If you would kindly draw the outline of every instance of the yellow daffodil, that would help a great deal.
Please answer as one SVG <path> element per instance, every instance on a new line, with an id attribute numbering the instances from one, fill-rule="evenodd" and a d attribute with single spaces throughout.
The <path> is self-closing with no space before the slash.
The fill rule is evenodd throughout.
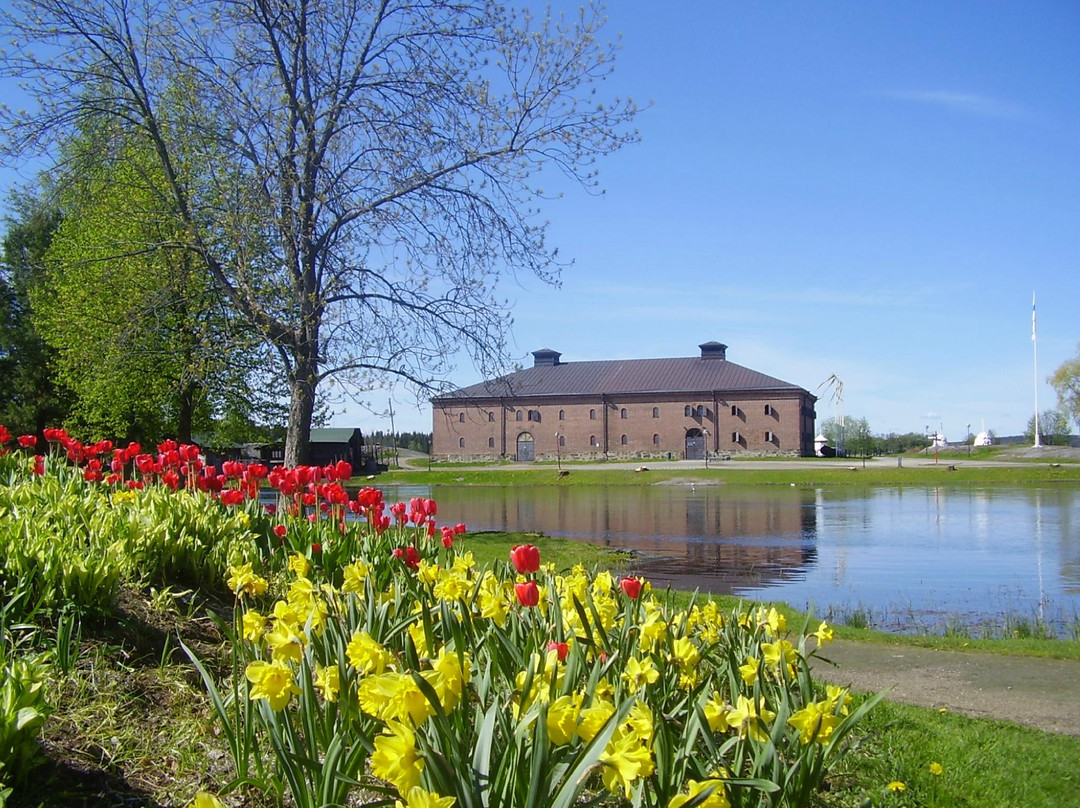
<path id="1" fill-rule="evenodd" d="M 476 567 L 476 563 L 472 551 L 470 551 L 457 555 L 452 562 L 452 568 L 455 573 L 464 574 Z"/>
<path id="2" fill-rule="evenodd" d="M 214 794 L 204 791 L 200 791 L 196 793 L 194 800 L 188 808 L 225 808 L 224 803 Z"/>
<path id="3" fill-rule="evenodd" d="M 685 671 L 691 670 L 697 666 L 702 658 L 696 645 L 688 637 L 680 637 L 673 642 L 672 649 L 673 656 L 680 668 Z"/>
<path id="4" fill-rule="evenodd" d="M 767 628 L 768 632 L 775 636 L 785 631 L 787 627 L 785 617 L 777 611 L 775 607 L 770 607 L 767 613 L 764 613 L 763 617 L 759 617 L 759 621 Z"/>
<path id="5" fill-rule="evenodd" d="M 590 742 L 604 726 L 608 720 L 615 712 L 615 708 L 612 702 L 604 700 L 594 700 L 590 706 L 581 710 L 579 716 L 578 735 L 586 742 Z"/>
<path id="6" fill-rule="evenodd" d="M 363 674 L 380 674 L 384 672 L 392 660 L 391 654 L 366 631 L 356 631 L 352 636 L 346 649 L 346 653 L 350 663 L 354 668 Z"/>
<path id="7" fill-rule="evenodd" d="M 424 762 L 416 747 L 414 731 L 405 724 L 398 721 L 389 721 L 385 731 L 374 739 L 374 750 L 370 758 L 371 770 L 374 775 L 393 784 L 401 795 L 407 795 L 411 790 L 419 785 L 420 775 Z"/>
<path id="8" fill-rule="evenodd" d="M 744 682 L 748 687 L 752 687 L 755 683 L 758 676 L 759 664 L 757 658 L 750 656 L 746 660 L 739 668 L 740 674 Z"/>
<path id="9" fill-rule="evenodd" d="M 729 728 L 728 719 L 729 708 L 719 692 L 714 691 L 709 699 L 704 706 L 704 713 L 710 728 L 714 732 L 721 732 L 725 731 Z"/>
<path id="10" fill-rule="evenodd" d="M 339 691 L 340 681 L 340 673 L 338 665 L 331 665 L 326 667 L 317 667 L 315 671 L 314 684 L 316 688 L 321 692 L 325 701 L 330 702 L 335 702 Z"/>
<path id="11" fill-rule="evenodd" d="M 295 553 L 289 556 L 288 564 L 288 568 L 301 578 L 306 578 L 310 568 L 310 563 L 306 557 L 299 553 Z"/>
<path id="12" fill-rule="evenodd" d="M 459 654 L 444 647 L 432 662 L 432 670 L 423 672 L 422 676 L 433 687 L 444 711 L 452 710 L 459 703 L 465 686 L 469 681 L 471 669 L 471 661 L 468 654 Z"/>
<path id="13" fill-rule="evenodd" d="M 703 781 L 688 780 L 687 785 L 689 793 L 676 795 L 668 803 L 667 808 L 680 808 L 686 803 L 711 789 L 711 793 L 698 805 L 702 808 L 730 808 L 730 803 L 727 798 L 723 781 L 719 779 L 711 779 Z"/>
<path id="14" fill-rule="evenodd" d="M 816 631 L 812 633 L 812 636 L 816 637 L 819 645 L 824 645 L 834 640 L 834 633 L 832 628 L 823 620 Z"/>
<path id="15" fill-rule="evenodd" d="M 262 638 L 268 622 L 266 618 L 257 611 L 250 610 L 244 613 L 242 620 L 242 637 L 256 643 Z"/>
<path id="16" fill-rule="evenodd" d="M 230 589 L 238 596 L 256 596 L 264 594 L 268 585 L 267 581 L 253 572 L 252 563 L 248 562 L 238 567 L 229 567 L 230 576 L 227 582 Z"/>
<path id="17" fill-rule="evenodd" d="M 395 808 L 451 808 L 456 802 L 456 797 L 442 797 L 435 793 L 426 791 L 420 786 L 412 787 L 405 796 L 407 801 L 403 803 L 399 800 L 395 801 Z"/>
<path id="18" fill-rule="evenodd" d="M 619 727 L 614 732 L 610 741 L 599 759 L 602 765 L 602 779 L 605 786 L 613 794 L 623 793 L 626 799 L 630 799 L 634 782 L 653 773 L 654 767 L 650 750 L 634 732 Z"/>
<path id="19" fill-rule="evenodd" d="M 644 745 L 651 749 L 654 731 L 654 723 L 652 711 L 644 701 L 638 700 L 631 708 L 624 726 L 637 737 L 641 740 Z"/>
<path id="20" fill-rule="evenodd" d="M 298 663 L 302 656 L 305 642 L 305 638 L 294 629 L 292 624 L 277 619 L 270 631 L 265 633 L 264 638 L 266 645 L 270 647 L 275 661 L 290 661 Z"/>
<path id="21" fill-rule="evenodd" d="M 343 572 L 343 579 L 342 590 L 345 592 L 363 596 L 365 584 L 370 575 L 370 567 L 363 560 L 358 560 L 344 567 Z"/>
<path id="22" fill-rule="evenodd" d="M 727 719 L 729 727 L 738 729 L 741 735 L 745 735 L 757 742 L 764 742 L 768 740 L 768 734 L 764 729 L 775 717 L 776 713 L 765 708 L 763 703 L 752 702 L 743 695 L 739 695 L 736 705 L 728 714 Z"/>
<path id="23" fill-rule="evenodd" d="M 432 707 L 410 673 L 387 672 L 382 674 L 368 676 L 359 682 L 357 691 L 358 703 L 363 711 L 384 721 L 410 722 L 413 726 L 420 726 L 432 713 Z"/>
<path id="24" fill-rule="evenodd" d="M 852 699 L 846 688 L 832 685 L 826 685 L 826 695 L 828 700 L 834 705 L 832 711 L 838 711 L 840 715 L 845 716 L 849 714 L 848 702 Z"/>
<path id="25" fill-rule="evenodd" d="M 640 659 L 631 656 L 627 661 L 621 676 L 622 680 L 626 683 L 628 692 L 632 694 L 658 681 L 660 675 L 653 663 L 651 657 Z"/>
<path id="26" fill-rule="evenodd" d="M 814 742 L 824 745 L 831 739 L 833 732 L 840 722 L 840 718 L 833 713 L 834 703 L 828 699 L 818 702 L 812 702 L 794 713 L 788 719 L 788 723 L 800 731 L 800 742 L 804 744 Z"/>
<path id="27" fill-rule="evenodd" d="M 246 677 L 253 686 L 250 691 L 250 700 L 267 699 L 272 709 L 281 710 L 287 705 L 292 695 L 301 692 L 293 680 L 292 670 L 282 662 L 276 660 L 271 663 L 256 661 L 249 664 L 245 672 Z"/>
<path id="28" fill-rule="evenodd" d="M 552 744 L 558 746 L 568 744 L 577 733 L 577 728 L 583 696 L 577 693 L 557 697 L 548 707 L 546 723 L 549 739 Z"/>

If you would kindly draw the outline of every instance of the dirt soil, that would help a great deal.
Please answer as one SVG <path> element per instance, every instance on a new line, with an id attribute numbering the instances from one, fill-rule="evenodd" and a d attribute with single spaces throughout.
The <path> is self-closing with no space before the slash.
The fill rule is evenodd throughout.
<path id="1" fill-rule="evenodd" d="M 849 686 L 854 692 L 876 692 L 890 688 L 887 698 L 892 701 L 949 711 L 980 718 L 1006 720 L 1052 733 L 1080 736 L 1080 662 L 973 652 L 946 651 L 904 646 L 839 641 L 822 648 L 813 668 L 815 675 L 828 683 Z"/>

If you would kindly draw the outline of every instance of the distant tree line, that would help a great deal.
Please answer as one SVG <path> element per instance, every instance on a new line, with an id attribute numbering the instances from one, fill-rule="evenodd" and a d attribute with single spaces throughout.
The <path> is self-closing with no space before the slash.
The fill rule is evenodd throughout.
<path id="1" fill-rule="evenodd" d="M 376 444 L 386 447 L 393 446 L 430 455 L 432 434 L 421 432 L 399 432 L 395 434 L 389 433 L 380 430 L 364 435 L 366 444 Z"/>

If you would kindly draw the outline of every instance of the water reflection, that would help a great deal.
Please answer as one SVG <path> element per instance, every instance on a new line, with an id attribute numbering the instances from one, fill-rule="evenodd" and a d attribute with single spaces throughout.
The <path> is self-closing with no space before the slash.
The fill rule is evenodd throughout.
<path id="1" fill-rule="evenodd" d="M 386 491 L 391 499 L 432 494 L 439 501 L 441 523 L 466 522 L 472 530 L 537 531 L 634 551 L 637 568 L 657 585 L 785 600 L 798 607 L 863 609 L 890 612 L 898 622 L 915 625 L 954 619 L 969 623 L 1004 613 L 1072 625 L 1080 615 L 1080 492 L 1074 489 L 1001 489 L 896 488 L 872 490 L 656 486 L 644 488 L 437 488 L 407 488 Z"/>
<path id="2" fill-rule="evenodd" d="M 813 489 L 733 490 L 718 486 L 660 486 L 643 488 L 610 487 L 582 488 L 439 488 L 436 493 L 442 522 L 465 521 L 472 530 L 536 531 L 633 551 L 638 557 L 634 564 L 658 586 L 690 587 L 721 593 L 734 593 L 741 587 L 770 586 L 805 575 L 806 568 L 816 563 L 817 507 Z M 413 490 L 387 491 L 388 496 L 404 498 L 416 494 Z"/>

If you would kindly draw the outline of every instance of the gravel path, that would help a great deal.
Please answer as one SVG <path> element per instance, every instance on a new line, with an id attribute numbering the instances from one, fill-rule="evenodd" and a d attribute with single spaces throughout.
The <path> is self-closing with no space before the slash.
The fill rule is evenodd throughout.
<path id="1" fill-rule="evenodd" d="M 893 701 L 950 711 L 975 717 L 1006 720 L 1054 733 L 1080 736 L 1080 662 L 973 652 L 944 651 L 905 646 L 838 641 L 820 650 L 821 658 L 814 663 L 815 676 L 829 683 L 847 686 L 858 692 L 875 692 L 890 688 L 887 698 Z"/>

